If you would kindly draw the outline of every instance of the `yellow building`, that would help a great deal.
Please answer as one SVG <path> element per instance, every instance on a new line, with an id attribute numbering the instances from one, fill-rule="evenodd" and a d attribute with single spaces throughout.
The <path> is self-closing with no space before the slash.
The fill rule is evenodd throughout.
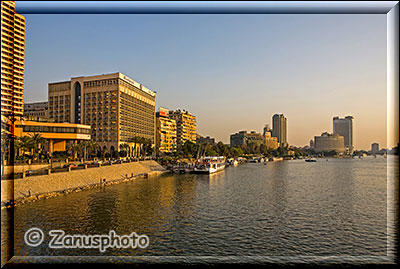
<path id="1" fill-rule="evenodd" d="M 14 122 L 14 128 L 13 132 L 16 137 L 30 136 L 36 133 L 41 135 L 41 136 L 49 141 L 49 153 L 56 151 L 65 151 L 67 142 L 72 141 L 76 143 L 81 140 L 90 140 L 90 126 L 80 124 L 58 123 L 39 122 L 19 120 Z"/>
<path id="2" fill-rule="evenodd" d="M 67 122 L 79 124 L 86 124 L 91 126 L 91 133 L 92 139 L 98 143 L 102 149 L 106 149 L 110 151 L 117 151 L 120 145 L 126 143 L 133 147 L 133 144 L 128 142 L 134 137 L 142 137 L 150 139 L 155 144 L 155 103 L 156 93 L 150 90 L 128 77 L 120 73 L 113 73 L 94 76 L 80 77 L 75 77 L 68 81 L 53 83 L 49 83 L 48 88 L 49 103 L 48 104 L 48 117 L 58 122 Z"/>
<path id="3" fill-rule="evenodd" d="M 156 149 L 157 153 L 175 152 L 177 147 L 177 128 L 175 120 L 169 118 L 169 113 L 167 109 L 160 107 L 159 112 L 156 113 Z"/>
<path id="4" fill-rule="evenodd" d="M 264 135 L 265 141 L 265 145 L 268 149 L 272 149 L 274 150 L 278 148 L 279 146 L 278 138 L 276 137 L 272 137 L 270 132 L 266 132 Z"/>
<path id="5" fill-rule="evenodd" d="M 21 15 L 15 12 L 15 5 L 14 1 L 2 1 L 1 4 L 1 114 L 16 120 L 23 115 L 24 85 L 24 70 L 25 38 L 25 18 Z"/>
<path id="6" fill-rule="evenodd" d="M 176 121 L 177 129 L 177 146 L 179 147 L 183 145 L 186 141 L 190 141 L 194 143 L 196 143 L 196 138 L 197 134 L 196 129 L 196 116 L 193 115 L 187 111 L 178 109 L 180 110 L 170 111 L 169 112 L 169 118 L 174 120 Z"/>

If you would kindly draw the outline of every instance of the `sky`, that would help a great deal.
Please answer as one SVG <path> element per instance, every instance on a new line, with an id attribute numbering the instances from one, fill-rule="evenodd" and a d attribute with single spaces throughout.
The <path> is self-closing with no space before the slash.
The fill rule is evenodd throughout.
<path id="1" fill-rule="evenodd" d="M 167 14 L 151 15 L 138 14 L 126 15 L 36 15 L 26 15 L 25 86 L 25 102 L 47 101 L 48 82 L 68 80 L 72 77 L 120 72 L 157 92 L 156 111 L 160 106 L 172 109 L 185 109 L 197 116 L 197 130 L 200 135 L 213 137 L 218 141 L 229 143 L 230 134 L 243 130 L 261 132 L 266 123 L 272 125 L 272 116 L 276 113 L 283 113 L 287 118 L 288 143 L 297 146 L 309 145 L 309 140 L 325 131 L 332 132 L 332 117 L 353 115 L 353 140 L 356 149 L 370 149 L 372 143 L 377 142 L 383 147 L 395 145 L 386 145 L 386 14 L 338 15 L 285 15 L 273 14 L 241 15 L 171 15 Z"/>

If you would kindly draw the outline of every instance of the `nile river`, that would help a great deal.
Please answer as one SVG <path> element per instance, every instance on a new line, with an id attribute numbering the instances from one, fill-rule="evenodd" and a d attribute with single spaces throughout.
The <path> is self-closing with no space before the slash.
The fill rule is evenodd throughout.
<path id="1" fill-rule="evenodd" d="M 322 256 L 385 256 L 387 251 L 387 191 L 387 160 L 397 158 L 389 155 L 388 159 L 368 157 L 361 159 L 320 159 L 315 163 L 308 163 L 303 160 L 272 162 L 267 164 L 249 163 L 227 168 L 223 171 L 213 175 L 171 175 L 134 181 L 80 192 L 17 206 L 14 214 L 15 234 L 15 255 L 22 256 L 94 255 L 137 256 L 267 256 L 271 257 Z M 24 242 L 24 234 L 30 227 L 39 227 L 45 234 L 54 229 L 63 230 L 68 234 L 107 234 L 111 229 L 120 235 L 134 233 L 147 235 L 151 241 L 146 249 L 109 249 L 102 253 L 95 249 L 48 249 L 48 238 L 38 247 L 29 247 Z"/>

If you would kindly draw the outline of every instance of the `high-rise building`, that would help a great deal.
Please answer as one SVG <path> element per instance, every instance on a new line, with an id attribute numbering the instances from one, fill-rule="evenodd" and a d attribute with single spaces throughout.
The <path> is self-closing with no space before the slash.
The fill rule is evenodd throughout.
<path id="1" fill-rule="evenodd" d="M 158 112 L 156 114 L 156 149 L 157 153 L 163 153 L 172 152 L 176 151 L 177 147 L 177 128 L 175 120 L 169 118 L 169 113 L 168 109 L 160 107 Z"/>
<path id="2" fill-rule="evenodd" d="M 376 154 L 379 153 L 380 149 L 379 151 L 379 144 L 377 143 L 372 143 L 371 146 L 371 152 L 372 154 Z"/>
<path id="3" fill-rule="evenodd" d="M 314 150 L 318 152 L 324 152 L 335 151 L 338 153 L 343 153 L 345 150 L 344 141 L 344 137 L 336 133 L 332 134 L 330 134 L 326 132 L 325 132 L 320 135 L 322 136 L 315 136 L 314 139 Z"/>
<path id="4" fill-rule="evenodd" d="M 344 143 L 346 150 L 349 154 L 353 152 L 353 117 L 351 116 L 347 116 L 344 118 L 340 118 L 336 115 L 333 119 L 333 133 L 339 134 L 340 135 L 344 137 Z"/>
<path id="5" fill-rule="evenodd" d="M 48 89 L 49 105 L 48 103 L 49 118 L 55 120 L 55 122 L 68 122 L 78 124 L 86 124 L 91 126 L 91 137 L 99 144 L 102 149 L 106 149 L 110 151 L 118 150 L 120 144 L 127 143 L 134 137 L 140 137 L 151 139 L 152 143 L 155 144 L 155 103 L 156 93 L 150 90 L 128 77 L 120 73 L 114 73 L 94 76 L 80 77 L 75 77 L 68 81 L 53 83 L 49 83 Z"/>
<path id="6" fill-rule="evenodd" d="M 1 111 L 2 115 L 14 120 L 19 119 L 23 114 L 24 86 L 24 62 L 25 48 L 25 18 L 21 15 L 15 12 L 15 1 L 2 1 L 1 4 Z"/>
<path id="7" fill-rule="evenodd" d="M 284 147 L 288 145 L 287 140 L 287 118 L 282 114 L 274 114 L 272 118 L 273 129 L 272 130 L 272 136 L 277 138 L 280 145 Z"/>
<path id="8" fill-rule="evenodd" d="M 169 116 L 170 118 L 175 120 L 176 121 L 177 129 L 177 142 L 178 148 L 182 146 L 186 141 L 190 141 L 191 142 L 196 143 L 196 116 L 193 115 L 187 111 L 178 109 L 178 110 L 173 111 L 169 111 Z"/>

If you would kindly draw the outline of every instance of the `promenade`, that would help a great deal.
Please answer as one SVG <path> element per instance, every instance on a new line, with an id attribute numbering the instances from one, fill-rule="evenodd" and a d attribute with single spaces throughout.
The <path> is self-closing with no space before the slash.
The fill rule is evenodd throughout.
<path id="1" fill-rule="evenodd" d="M 56 173 L 48 175 L 44 175 L 12 180 L 2 180 L 1 199 L 1 204 L 2 208 L 18 204 L 43 198 L 47 198 L 63 194 L 106 185 L 119 183 L 125 181 L 133 180 L 140 177 L 147 177 L 156 176 L 167 172 L 168 171 L 152 159 L 147 161 L 117 164 L 95 168 L 78 170 L 74 170 L 69 172 Z"/>

